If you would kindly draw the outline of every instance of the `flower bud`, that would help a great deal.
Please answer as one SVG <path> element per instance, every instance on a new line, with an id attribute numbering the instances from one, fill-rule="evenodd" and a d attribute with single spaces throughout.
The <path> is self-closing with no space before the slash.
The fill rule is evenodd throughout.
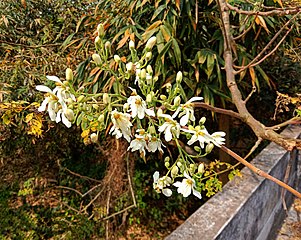
<path id="1" fill-rule="evenodd" d="M 193 173 L 195 172 L 195 164 L 190 164 L 189 167 L 190 172 Z"/>
<path id="2" fill-rule="evenodd" d="M 83 97 L 85 96 L 81 95 L 77 98 L 77 102 L 79 103 L 85 98 Z"/>
<path id="3" fill-rule="evenodd" d="M 129 44 L 129 48 L 130 50 L 134 50 L 135 49 L 135 45 L 134 41 L 130 40 Z"/>
<path id="4" fill-rule="evenodd" d="M 96 133 L 92 133 L 90 136 L 92 142 L 95 143 L 98 141 L 98 135 Z"/>
<path id="5" fill-rule="evenodd" d="M 117 64 L 118 63 L 122 60 L 121 59 L 118 55 L 114 55 L 114 60 Z"/>
<path id="6" fill-rule="evenodd" d="M 109 93 L 104 93 L 103 96 L 103 102 L 104 104 L 108 104 L 110 102 L 110 98 L 108 94 Z"/>
<path id="7" fill-rule="evenodd" d="M 154 76 L 156 77 L 153 77 L 153 81 L 155 82 L 158 81 L 158 76 Z"/>
<path id="8" fill-rule="evenodd" d="M 92 107 L 96 110 L 100 109 L 99 108 L 98 104 L 92 104 Z"/>
<path id="9" fill-rule="evenodd" d="M 153 70 L 151 66 L 149 64 L 147 67 L 147 73 L 151 75 L 153 75 Z"/>
<path id="10" fill-rule="evenodd" d="M 170 165 L 170 163 L 169 162 L 165 162 L 165 166 L 167 169 Z"/>
<path id="11" fill-rule="evenodd" d="M 68 86 L 68 81 L 63 81 L 63 85 Z M 67 89 L 66 88 L 66 90 L 67 90 Z M 68 90 L 69 90 L 69 89 L 68 88 Z"/>
<path id="12" fill-rule="evenodd" d="M 160 99 L 164 101 L 168 98 L 164 95 L 160 95 Z"/>
<path id="13" fill-rule="evenodd" d="M 133 68 L 133 63 L 131 62 L 127 63 L 126 66 L 127 72 L 132 72 Z"/>
<path id="14" fill-rule="evenodd" d="M 176 166 L 174 166 L 171 171 L 171 173 L 172 177 L 178 176 L 177 175 L 179 171 L 179 168 Z"/>
<path id="15" fill-rule="evenodd" d="M 202 163 L 200 163 L 198 167 L 198 173 L 203 174 L 204 172 L 204 164 Z"/>
<path id="16" fill-rule="evenodd" d="M 148 132 L 151 134 L 156 134 L 156 130 L 154 126 L 150 126 L 148 129 Z"/>
<path id="17" fill-rule="evenodd" d="M 157 117 L 160 117 L 163 113 L 163 111 L 160 107 L 157 112 Z"/>
<path id="18" fill-rule="evenodd" d="M 198 146 L 194 146 L 194 150 L 197 152 L 200 152 L 201 150 L 202 149 Z"/>
<path id="19" fill-rule="evenodd" d="M 124 113 L 125 112 L 127 112 L 130 107 L 128 103 L 125 103 L 123 106 Z"/>
<path id="20" fill-rule="evenodd" d="M 68 81 L 72 81 L 73 79 L 73 73 L 71 69 L 69 68 L 67 68 L 66 71 L 66 80 Z"/>
<path id="21" fill-rule="evenodd" d="M 72 110 L 68 108 L 65 110 L 65 114 L 66 118 L 70 121 L 73 121 L 74 119 L 74 114 L 73 110 Z"/>
<path id="22" fill-rule="evenodd" d="M 97 65 L 100 65 L 101 63 L 101 59 L 99 55 L 98 54 L 94 54 L 93 53 L 92 58 Z"/>
<path id="23" fill-rule="evenodd" d="M 181 97 L 180 96 L 176 96 L 174 100 L 174 104 L 175 106 L 179 106 L 181 101 Z"/>
<path id="24" fill-rule="evenodd" d="M 104 36 L 104 25 L 103 24 L 99 24 L 97 27 L 98 36 L 101 38 Z"/>
<path id="25" fill-rule="evenodd" d="M 111 44 L 110 41 L 106 41 L 104 46 L 106 47 L 104 48 L 109 50 L 111 48 Z"/>
<path id="26" fill-rule="evenodd" d="M 145 56 L 146 61 L 150 61 L 152 57 L 152 52 L 147 52 Z"/>
<path id="27" fill-rule="evenodd" d="M 101 123 L 104 123 L 104 115 L 102 114 L 100 114 L 97 120 Z"/>
<path id="28" fill-rule="evenodd" d="M 141 80 L 142 79 L 146 79 L 146 70 L 144 69 L 142 69 L 140 73 Z"/>
<path id="29" fill-rule="evenodd" d="M 97 36 L 94 41 L 94 43 L 95 45 L 100 44 L 101 44 L 101 38 L 98 36 Z"/>
<path id="30" fill-rule="evenodd" d="M 179 71 L 176 76 L 176 81 L 177 83 L 181 83 L 183 76 L 182 72 L 180 71 Z"/>
<path id="31" fill-rule="evenodd" d="M 155 36 L 152 37 L 147 41 L 146 46 L 145 48 L 147 49 L 145 50 L 149 52 L 153 47 L 156 43 L 157 40 Z"/>
<path id="32" fill-rule="evenodd" d="M 214 144 L 212 143 L 210 143 L 206 145 L 206 150 L 205 148 L 206 152 L 206 153 L 210 153 L 214 147 Z"/>
<path id="33" fill-rule="evenodd" d="M 202 117 L 199 121 L 199 124 L 202 125 L 206 122 L 206 117 Z"/>
<path id="34" fill-rule="evenodd" d="M 152 95 L 150 94 L 148 94 L 146 98 L 146 102 L 150 103 L 151 101 L 152 103 Z"/>
<path id="35" fill-rule="evenodd" d="M 182 163 L 181 162 L 177 162 L 177 165 L 180 169 L 182 167 Z"/>
<path id="36" fill-rule="evenodd" d="M 170 157 L 166 156 L 168 157 L 165 157 L 164 161 L 167 162 L 171 161 L 170 160 Z"/>

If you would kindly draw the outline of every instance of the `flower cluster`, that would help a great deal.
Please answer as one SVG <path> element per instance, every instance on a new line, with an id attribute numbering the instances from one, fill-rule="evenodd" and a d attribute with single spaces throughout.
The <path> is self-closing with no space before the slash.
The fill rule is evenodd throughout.
<path id="1" fill-rule="evenodd" d="M 160 177 L 157 170 L 153 176 L 153 187 L 158 193 L 162 193 L 169 198 L 172 194 L 171 186 L 176 187 L 179 194 L 188 197 L 191 193 L 201 199 L 201 183 L 205 165 L 195 163 L 193 158 L 200 158 L 211 152 L 214 146 L 220 147 L 225 141 L 225 132 L 209 133 L 204 125 L 206 119 L 203 116 L 197 125 L 194 110 L 194 102 L 201 101 L 203 97 L 193 97 L 188 100 L 182 88 L 181 83 L 183 76 L 182 72 L 177 73 L 174 84 L 168 82 L 160 89 L 156 89 L 155 85 L 159 78 L 154 72 L 150 64 L 152 56 L 152 50 L 156 44 L 156 37 L 151 37 L 146 44 L 142 56 L 138 57 L 133 40 L 128 43 L 132 59 L 126 63 L 125 58 L 120 57 L 116 54 L 111 57 L 110 42 L 104 42 L 104 30 L 101 24 L 98 28 L 98 35 L 94 42 L 97 52 L 92 55 L 92 63 L 96 65 L 94 72 L 100 70 L 108 72 L 104 75 L 109 77 L 111 89 L 107 92 L 98 92 L 91 94 L 91 90 L 86 90 L 82 87 L 75 91 L 71 83 L 73 76 L 71 69 L 66 70 L 66 81 L 62 82 L 56 76 L 47 76 L 48 79 L 55 82 L 56 86 L 53 90 L 43 85 L 38 85 L 36 89 L 47 94 L 38 110 L 43 112 L 47 109 L 50 119 L 57 122 L 62 121 L 68 128 L 74 122 L 83 129 L 82 136 L 87 143 L 96 143 L 100 132 L 107 129 L 110 134 L 118 139 L 123 138 L 129 143 L 128 151 L 139 152 L 140 157 L 145 159 L 147 153 L 159 152 L 163 155 L 167 153 L 165 144 L 176 146 L 179 157 L 171 164 L 170 158 L 166 158 L 165 165 L 167 172 L 165 176 Z M 193 145 L 196 150 L 195 155 L 188 154 L 180 143 L 186 136 L 188 145 Z M 113 66 L 109 70 L 107 66 Z"/>

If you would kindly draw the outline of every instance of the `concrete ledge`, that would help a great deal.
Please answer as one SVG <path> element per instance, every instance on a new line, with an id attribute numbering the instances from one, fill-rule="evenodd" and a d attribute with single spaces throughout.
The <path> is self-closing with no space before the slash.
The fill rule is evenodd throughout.
<path id="1" fill-rule="evenodd" d="M 223 191 L 217 194 L 201 207 L 180 226 L 165 239 L 170 240 L 182 239 L 189 240 L 195 239 L 208 240 L 218 239 L 219 240 L 267 240 L 274 239 L 280 226 L 285 216 L 283 208 L 281 195 L 282 189 L 276 184 L 253 173 L 249 169 L 245 168 L 242 170 L 243 178 L 236 178 L 224 186 Z M 284 149 L 273 143 L 271 143 L 255 158 L 251 161 L 254 165 L 267 172 L 278 179 L 283 180 L 288 162 L 292 160 L 292 165 L 290 175 L 289 185 L 299 189 L 300 185 L 300 173 L 298 163 L 298 154 L 296 151 L 292 154 L 288 153 Z M 301 125 L 294 125 L 286 128 L 282 133 L 286 136 L 292 138 L 299 138 L 301 131 Z M 285 191 L 285 199 L 288 208 L 291 204 L 293 199 L 293 195 Z"/>

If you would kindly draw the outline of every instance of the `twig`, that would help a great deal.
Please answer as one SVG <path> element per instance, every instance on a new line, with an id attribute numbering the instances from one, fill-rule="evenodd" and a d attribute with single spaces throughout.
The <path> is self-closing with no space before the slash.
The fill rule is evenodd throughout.
<path id="1" fill-rule="evenodd" d="M 259 61 L 258 60 L 266 51 L 272 44 L 277 38 L 280 34 L 288 25 L 298 14 L 296 14 L 288 21 L 284 24 L 281 28 L 273 37 L 269 42 L 262 50 L 248 65 L 239 67 L 240 66 L 235 66 L 235 68 L 241 69 L 239 70 L 234 72 L 234 74 L 238 74 L 243 71 L 252 66 L 255 66 L 262 62 L 264 60 L 274 52 L 276 51 L 282 42 L 291 30 L 294 25 L 289 29 L 285 35 L 280 41 L 277 45 L 270 53 L 266 55 Z"/>
<path id="2" fill-rule="evenodd" d="M 254 20 L 251 25 L 246 29 L 248 30 L 244 30 L 244 32 L 237 36 L 232 38 L 234 41 L 239 39 L 246 35 L 252 28 L 255 22 L 255 20 Z"/>
<path id="3" fill-rule="evenodd" d="M 131 196 L 132 194 L 133 203 L 135 207 L 137 206 L 136 203 L 136 201 L 132 185 L 132 184 L 129 168 L 129 153 L 127 153 L 126 159 L 127 167 L 127 171 L 128 179 L 130 188 Z"/>
<path id="4" fill-rule="evenodd" d="M 0 43 L 2 43 L 15 46 L 19 46 L 29 48 L 33 48 L 48 47 L 59 46 L 63 44 L 61 43 L 45 44 L 43 45 L 33 45 L 33 46 L 22 44 L 9 42 L 1 40 L 0 39 Z"/>
<path id="5" fill-rule="evenodd" d="M 243 158 L 246 159 L 258 148 L 258 147 L 262 141 L 263 139 L 260 137 L 258 137 L 258 139 L 247 155 Z"/>
<path id="6" fill-rule="evenodd" d="M 131 205 L 130 206 L 123 209 L 119 211 L 112 214 L 111 215 L 104 218 L 101 220 L 107 220 L 111 218 L 124 212 L 136 206 L 133 204 Z"/>
<path id="7" fill-rule="evenodd" d="M 254 93 L 255 93 L 257 89 L 256 88 L 254 85 L 252 88 L 252 90 L 245 100 L 244 101 L 245 105 L 247 103 L 253 94 Z"/>
<path id="8" fill-rule="evenodd" d="M 237 7 L 235 7 L 227 3 L 227 7 L 231 10 L 236 12 L 240 14 L 248 15 L 252 15 L 269 16 L 280 16 L 296 14 L 296 13 L 300 12 L 300 8 L 299 7 L 287 9 L 277 9 L 269 11 L 264 12 L 262 11 L 252 11 L 242 10 Z"/>
<path id="9" fill-rule="evenodd" d="M 62 169 L 67 171 L 73 175 L 74 175 L 81 178 L 88 180 L 90 180 L 96 182 L 101 183 L 101 181 L 96 179 L 90 178 L 91 177 L 81 175 L 72 171 L 65 167 L 62 167 L 59 160 L 57 162 L 59 167 L 62 168 Z"/>
<path id="10" fill-rule="evenodd" d="M 296 151 L 293 151 L 289 153 L 290 155 L 287 165 L 284 178 L 284 183 L 288 184 L 290 172 L 291 170 L 293 160 L 295 156 Z M 285 190 L 286 189 L 282 188 L 281 193 L 282 204 L 285 211 L 287 215 L 288 214 L 288 210 L 285 199 Z"/>
<path id="11" fill-rule="evenodd" d="M 106 240 L 109 240 L 109 222 L 107 219 L 106 224 Z M 109 214 L 109 206 L 111 194 L 111 190 L 110 190 L 108 195 L 107 202 L 107 212 L 106 210 L 108 216 Z"/>
<path id="12" fill-rule="evenodd" d="M 227 115 L 237 118 L 241 120 L 243 120 L 243 119 L 240 115 L 240 114 L 231 110 L 224 109 L 220 108 L 214 107 L 205 103 L 198 102 L 194 102 L 193 104 L 195 108 L 202 108 L 213 111 L 213 112 L 220 113 L 226 115 Z"/>
<path id="13" fill-rule="evenodd" d="M 284 122 L 270 127 L 267 127 L 264 129 L 269 130 L 278 130 L 282 127 L 284 127 L 290 124 L 292 124 L 296 122 L 301 121 L 301 118 L 299 117 L 294 117 Z"/>
<path id="14" fill-rule="evenodd" d="M 293 194 L 297 197 L 301 199 L 301 193 L 300 193 L 294 189 L 283 182 L 273 177 L 267 173 L 261 170 L 245 160 L 235 153 L 226 147 L 225 146 L 221 146 L 221 149 L 234 158 L 250 169 L 250 170 L 263 177 L 272 181 L 280 186 L 284 188 Z"/>

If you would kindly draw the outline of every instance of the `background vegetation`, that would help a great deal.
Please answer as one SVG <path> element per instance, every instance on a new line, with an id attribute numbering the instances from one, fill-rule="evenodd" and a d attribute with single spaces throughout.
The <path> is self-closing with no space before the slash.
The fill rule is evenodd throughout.
<path id="1" fill-rule="evenodd" d="M 86 239 L 113 234 L 121 236 L 135 236 L 148 234 L 156 239 L 165 235 L 197 208 L 201 203 L 193 199 L 185 200 L 178 196 L 167 199 L 156 194 L 152 189 L 152 174 L 160 165 L 150 158 L 147 165 L 135 156 L 130 156 L 128 163 L 118 155 L 121 151 L 116 153 L 116 143 L 110 139 L 102 142 L 97 146 L 85 146 L 76 127 L 68 131 L 62 125 L 55 125 L 42 115 L 37 113 L 35 102 L 41 100 L 41 96 L 34 90 L 36 85 L 46 81 L 45 75 L 56 75 L 64 78 L 65 68 L 77 69 L 76 81 L 90 84 L 93 92 L 103 88 L 102 73 L 94 75 L 89 56 L 93 53 L 96 26 L 101 22 L 105 25 L 106 33 L 105 38 L 112 43 L 112 51 L 118 51 L 120 56 L 128 57 L 128 52 L 126 46 L 130 38 L 139 46 L 154 34 L 158 40 L 158 46 L 154 52 L 156 69 L 160 73 L 158 87 L 163 87 L 168 83 L 172 84 L 176 72 L 180 70 L 184 72 L 184 89 L 189 97 L 196 95 L 204 96 L 205 102 L 220 107 L 225 105 L 229 109 L 233 109 L 225 82 L 224 73 L 220 70 L 224 63 L 222 59 L 223 45 L 219 13 L 214 1 L 180 1 L 176 0 L 148 1 L 74 1 L 65 0 L 51 1 L 35 0 L 9 1 L 0 1 L 0 113 L 2 120 L 0 124 L 0 155 L 1 161 L 0 176 L 0 236 L 5 239 L 32 239 L 47 238 Z M 259 93 L 249 101 L 250 112 L 256 112 L 258 118 L 264 122 L 271 122 L 276 96 L 276 90 L 293 96 L 300 91 L 300 49 L 301 43 L 299 29 L 295 28 L 288 36 L 285 42 L 274 56 L 259 67 L 243 72 L 238 85 L 245 96 L 255 87 Z M 244 37 L 234 47 L 237 65 L 246 64 L 262 49 L 285 22 L 287 18 L 268 17 L 255 21 L 253 17 L 245 18 L 233 13 L 231 19 L 235 25 L 244 22 L 244 28 L 235 27 L 235 34 L 239 36 L 248 26 L 253 29 Z M 236 136 L 228 145 L 243 154 L 247 152 L 255 138 L 237 122 L 230 119 L 231 129 L 230 135 Z M 128 186 L 128 171 L 133 180 L 137 208 L 132 208 L 104 221 L 108 213 L 121 211 L 133 203 L 131 190 Z M 232 0 L 230 4 L 237 3 L 246 9 L 255 6 L 244 1 Z M 83 194 L 96 185 L 98 189 L 83 197 L 69 188 L 76 189 Z M 283 1 L 264 1 L 266 5 L 280 7 Z M 84 212 L 79 212 L 82 206 L 87 206 L 97 195 L 98 197 Z M 212 116 L 210 113 L 199 110 L 198 114 Z M 218 128 L 218 123 L 211 121 L 212 128 Z M 278 118 L 287 118 L 288 114 L 279 114 Z M 164 161 L 162 156 L 154 156 L 162 160 L 163 167 Z M 27 116 L 33 112 L 33 120 Z M 212 120 L 218 120 L 217 116 L 213 115 Z M 111 196 L 109 205 L 107 196 Z"/>

